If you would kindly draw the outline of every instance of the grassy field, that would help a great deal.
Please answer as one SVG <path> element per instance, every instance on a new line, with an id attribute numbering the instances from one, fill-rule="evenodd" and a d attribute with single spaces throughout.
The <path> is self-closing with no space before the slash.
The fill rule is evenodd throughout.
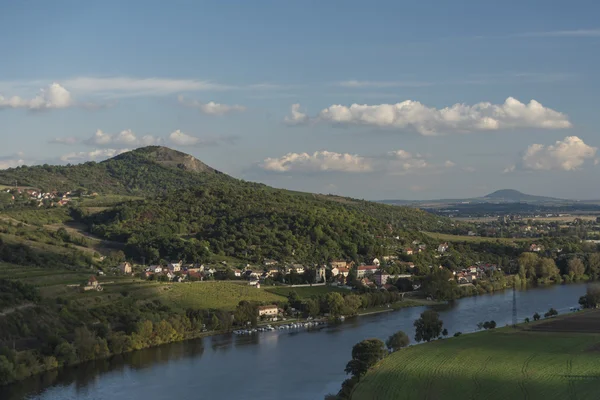
<path id="1" fill-rule="evenodd" d="M 499 241 L 505 243 L 511 243 L 527 241 L 532 239 L 520 238 L 513 239 L 505 238 L 483 237 L 477 236 L 457 235 L 447 234 L 432 232 L 422 232 L 433 238 L 437 239 L 441 241 L 452 242 L 494 242 Z"/>
<path id="2" fill-rule="evenodd" d="M 516 330 L 512 328 L 503 328 L 491 331 L 486 331 L 410 347 L 392 354 L 366 375 L 355 389 L 352 400 L 401 399 L 544 399 L 598 399 L 600 391 L 600 333 L 579 333 L 551 331 Z"/>
<path id="3" fill-rule="evenodd" d="M 313 296 L 317 296 L 326 294 L 332 292 L 348 293 L 348 290 L 336 287 L 328 286 L 315 286 L 311 287 L 298 287 L 294 288 L 290 287 L 284 287 L 266 288 L 265 290 L 276 295 L 287 297 L 291 291 L 295 291 L 300 299 L 304 299 L 309 298 Z"/>
<path id="4" fill-rule="evenodd" d="M 240 300 L 256 301 L 268 303 L 286 301 L 285 297 L 280 296 L 244 283 L 240 283 L 221 281 L 209 281 L 207 282 L 196 282 L 181 284 L 165 284 L 156 286 L 151 288 L 158 296 L 174 306 L 184 309 L 189 308 L 215 309 L 234 310 Z"/>

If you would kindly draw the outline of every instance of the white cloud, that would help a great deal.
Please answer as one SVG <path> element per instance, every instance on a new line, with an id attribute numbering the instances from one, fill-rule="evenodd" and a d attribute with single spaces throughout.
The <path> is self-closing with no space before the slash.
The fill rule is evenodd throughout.
<path id="1" fill-rule="evenodd" d="M 562 140 L 556 141 L 553 145 L 533 144 L 528 147 L 517 164 L 507 167 L 503 172 L 512 172 L 516 170 L 559 170 L 570 171 L 579 169 L 584 164 L 586 160 L 592 160 L 596 157 L 597 148 L 585 144 L 583 140 L 576 136 L 568 136 Z"/>
<path id="2" fill-rule="evenodd" d="M 129 151 L 128 149 L 98 149 L 88 152 L 74 152 L 66 154 L 60 157 L 60 161 L 67 163 L 78 163 L 90 161 L 97 161 L 107 159 L 123 153 Z"/>
<path id="3" fill-rule="evenodd" d="M 79 139 L 74 137 L 58 137 L 53 139 L 52 139 L 48 142 L 51 144 L 72 145 L 78 144 L 79 143 Z"/>
<path id="4" fill-rule="evenodd" d="M 182 96 L 178 96 L 179 103 L 187 107 L 195 108 L 199 110 L 203 113 L 209 115 L 222 115 L 233 112 L 242 112 L 246 110 L 245 106 L 237 105 L 231 105 L 221 104 L 213 102 L 204 103 L 196 100 L 187 100 Z"/>
<path id="5" fill-rule="evenodd" d="M 413 129 L 423 135 L 430 136 L 453 132 L 458 133 L 464 133 L 478 131 L 490 131 L 519 128 L 560 129 L 570 128 L 571 124 L 565 114 L 545 107 L 533 99 L 527 105 L 509 96 L 503 104 L 497 105 L 486 102 L 478 103 L 473 105 L 457 104 L 441 109 L 426 106 L 419 102 L 410 100 L 395 104 L 365 105 L 353 104 L 349 107 L 341 105 L 333 105 L 321 111 L 313 121 L 347 125 L 361 125 L 397 129 Z M 305 122 L 310 119 L 301 113 L 301 121 Z"/>
<path id="6" fill-rule="evenodd" d="M 24 154 L 20 152 L 18 153 L 6 156 L 0 156 L 0 170 L 4 169 L 13 168 L 25 164 L 25 161 L 23 159 Z"/>
<path id="7" fill-rule="evenodd" d="M 452 161 L 447 161 L 442 164 L 430 163 L 425 156 L 418 153 L 414 154 L 404 150 L 400 149 L 377 156 L 362 156 L 357 154 L 341 153 L 326 151 L 319 151 L 312 153 L 290 153 L 278 158 L 267 158 L 259 166 L 264 170 L 274 172 L 297 172 L 301 173 L 322 172 L 342 172 L 353 173 L 376 172 L 391 175 L 403 175 L 417 173 L 436 173 L 455 165 Z"/>
<path id="8" fill-rule="evenodd" d="M 456 164 L 453 162 L 449 160 L 446 160 L 444 164 L 445 167 L 447 168 L 451 168 L 455 166 Z"/>
<path id="9" fill-rule="evenodd" d="M 117 134 L 112 134 L 106 133 L 99 129 L 98 129 L 92 137 L 84 141 L 84 143 L 91 146 L 110 147 L 131 147 L 140 146 L 159 145 L 164 141 L 160 138 L 158 138 L 151 135 L 146 135 L 139 138 L 131 129 L 124 130 Z"/>
<path id="10" fill-rule="evenodd" d="M 325 151 L 317 151 L 312 154 L 306 153 L 290 153 L 278 158 L 266 158 L 260 166 L 265 170 L 276 172 L 321 172 L 325 171 L 336 172 L 350 172 L 355 173 L 372 171 L 372 167 L 371 163 L 363 157 L 346 153 L 340 153 Z"/>
<path id="11" fill-rule="evenodd" d="M 533 32 L 518 34 L 515 36 L 524 37 L 600 37 L 600 29 L 578 29 L 576 30 L 547 31 L 545 32 Z"/>
<path id="12" fill-rule="evenodd" d="M 7 98 L 0 95 L 0 109 L 5 108 L 23 108 L 31 110 L 57 109 L 71 107 L 73 104 L 71 93 L 58 83 L 54 83 L 45 88 L 40 90 L 39 94 L 35 97 L 31 99 L 25 99 L 18 96 Z"/>
<path id="13" fill-rule="evenodd" d="M 179 130 L 176 130 L 169 135 L 169 140 L 176 145 L 183 146 L 192 146 L 198 144 L 200 140 L 199 138 L 189 135 L 184 133 Z"/>
<path id="14" fill-rule="evenodd" d="M 433 85 L 433 82 L 415 81 L 369 81 L 350 80 L 346 81 L 338 82 L 334 85 L 347 88 L 383 88 L 406 87 L 424 87 Z"/>
<path id="15" fill-rule="evenodd" d="M 284 118 L 284 122 L 290 125 L 296 125 L 303 124 L 309 122 L 309 118 L 308 115 L 300 111 L 300 104 L 296 103 L 291 106 L 290 115 Z"/>

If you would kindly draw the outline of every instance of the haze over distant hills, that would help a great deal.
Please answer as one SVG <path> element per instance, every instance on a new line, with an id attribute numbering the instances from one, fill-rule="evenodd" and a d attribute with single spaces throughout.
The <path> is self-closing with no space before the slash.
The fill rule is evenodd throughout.
<path id="1" fill-rule="evenodd" d="M 527 194 L 513 189 L 501 189 L 480 197 L 471 198 L 455 199 L 413 200 L 415 201 L 402 200 L 384 200 L 379 201 L 386 204 L 405 205 L 416 205 L 424 207 L 440 207 L 454 204 L 477 203 L 489 203 L 493 204 L 504 203 L 521 203 L 536 204 L 553 205 L 579 203 L 582 201 L 569 199 L 562 199 L 551 197 Z"/>

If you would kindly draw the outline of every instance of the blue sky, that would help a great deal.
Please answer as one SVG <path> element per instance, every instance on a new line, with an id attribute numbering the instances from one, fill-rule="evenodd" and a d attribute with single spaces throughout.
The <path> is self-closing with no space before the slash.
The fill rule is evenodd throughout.
<path id="1" fill-rule="evenodd" d="M 413 199 L 479 196 L 506 187 L 537 194 L 574 198 L 600 198 L 599 106 L 600 4 L 596 1 L 542 1 L 489 2 L 393 1 L 170 1 L 46 1 L 0 2 L 0 168 L 39 163 L 74 163 L 105 158 L 146 144 L 161 144 L 182 150 L 231 175 L 280 187 L 372 199 L 394 198 Z"/>

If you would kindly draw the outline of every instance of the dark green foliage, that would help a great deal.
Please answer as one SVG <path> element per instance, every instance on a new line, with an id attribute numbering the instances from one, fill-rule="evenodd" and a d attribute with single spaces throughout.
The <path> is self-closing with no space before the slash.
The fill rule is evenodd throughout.
<path id="1" fill-rule="evenodd" d="M 544 315 L 545 319 L 546 318 L 552 317 L 558 315 L 558 311 L 556 309 L 552 308 L 550 308 Z"/>
<path id="2" fill-rule="evenodd" d="M 586 294 L 579 299 L 579 304 L 584 308 L 597 308 L 600 304 L 600 285 L 590 285 L 587 289 Z"/>
<path id="3" fill-rule="evenodd" d="M 397 351 L 409 345 L 410 341 L 409 337 L 402 331 L 398 331 L 392 335 L 387 339 L 386 344 L 387 348 L 392 352 Z"/>
<path id="4" fill-rule="evenodd" d="M 538 321 L 541 317 L 537 312 L 533 315 L 533 317 L 534 321 Z"/>
<path id="5" fill-rule="evenodd" d="M 425 341 L 428 342 L 435 338 L 439 337 L 442 331 L 443 322 L 439 318 L 439 314 L 432 310 L 427 310 L 422 313 L 419 319 L 414 322 L 414 325 L 416 329 L 415 338 L 417 342 Z"/>
<path id="6" fill-rule="evenodd" d="M 0 310 L 12 306 L 16 306 L 28 302 L 39 302 L 40 297 L 35 287 L 18 281 L 13 281 L 5 279 L 0 279 Z"/>
<path id="7" fill-rule="evenodd" d="M 79 189 L 106 194 L 155 194 L 187 186 L 201 185 L 205 179 L 215 176 L 225 179 L 232 179 L 216 171 L 185 154 L 161 147 L 147 147 L 123 154 L 100 163 L 90 162 L 78 165 L 56 166 L 46 165 L 29 167 L 25 166 L 0 171 L 0 183 L 7 184 L 12 184 L 16 181 L 22 186 L 30 186 L 46 191 L 71 191 Z"/>
<path id="8" fill-rule="evenodd" d="M 367 339 L 355 344 L 352 350 L 352 359 L 347 364 L 345 371 L 346 373 L 358 378 L 362 377 L 368 370 L 387 355 L 387 351 L 384 342 L 378 339 L 373 338 L 371 339 Z"/>

